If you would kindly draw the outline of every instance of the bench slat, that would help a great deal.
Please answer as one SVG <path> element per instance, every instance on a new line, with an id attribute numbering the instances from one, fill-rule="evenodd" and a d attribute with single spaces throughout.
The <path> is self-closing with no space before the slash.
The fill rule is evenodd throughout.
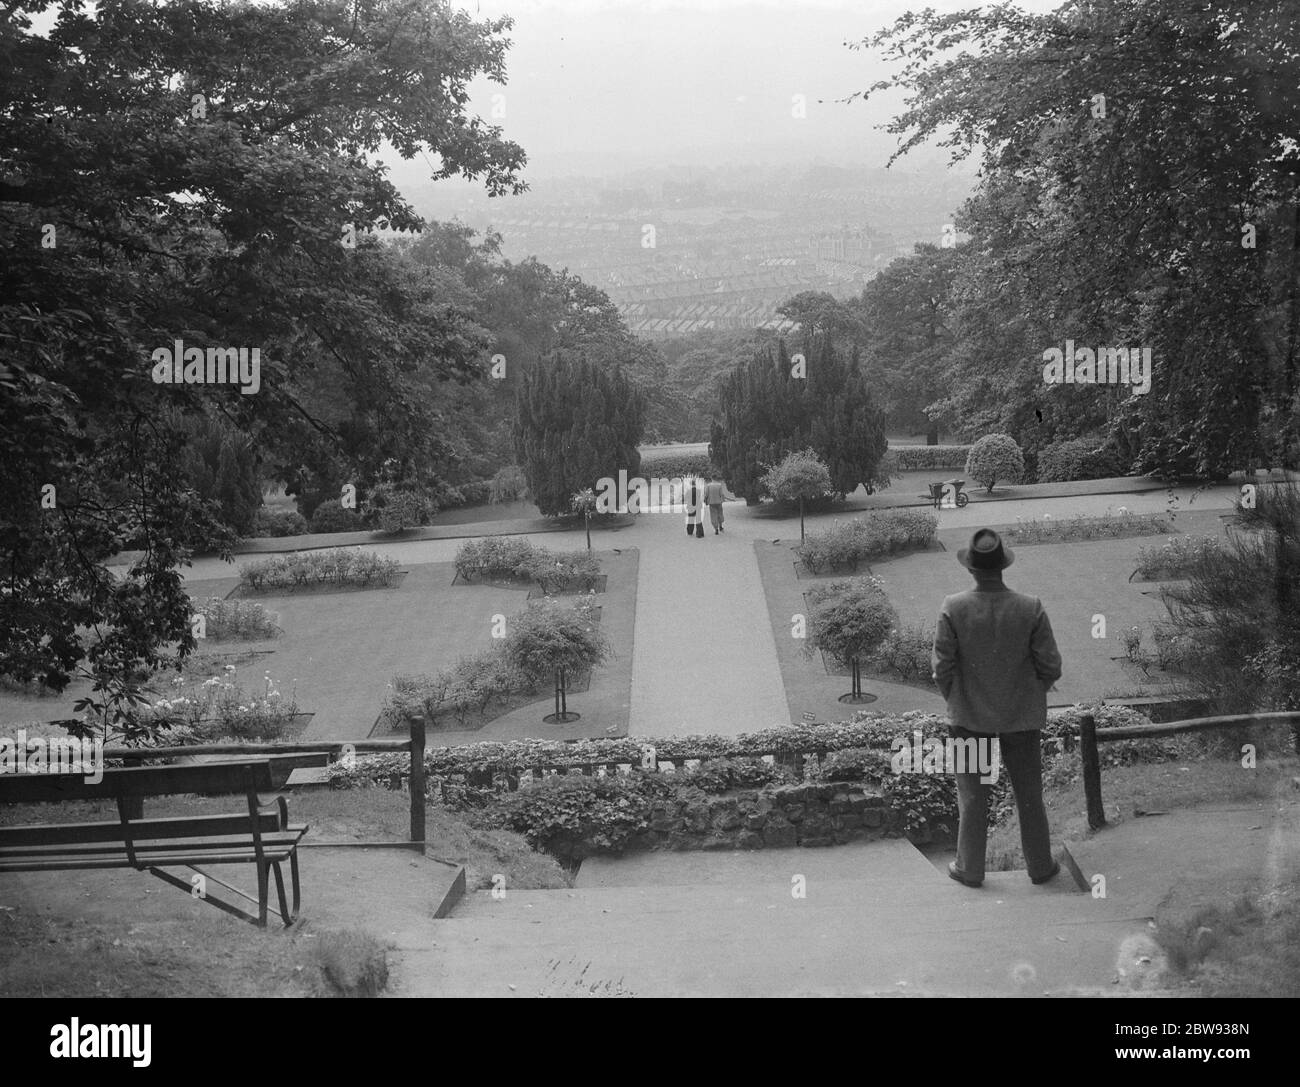
<path id="1" fill-rule="evenodd" d="M 0 872 L 51 871 L 89 869 L 134 868 L 124 852 L 118 856 L 99 854 L 28 858 L 0 859 Z M 140 858 L 144 867 L 187 865 L 202 863 L 208 865 L 235 863 L 253 863 L 258 858 L 251 847 L 246 850 L 232 850 L 222 853 L 195 855 L 191 853 L 153 854 Z M 269 862 L 283 862 L 294 853 L 293 847 L 264 851 L 264 859 Z"/>
<path id="2" fill-rule="evenodd" d="M 250 833 L 232 836 L 197 838 L 186 840 L 169 839 L 161 840 L 132 841 L 136 853 L 180 852 L 195 853 L 236 849 L 254 849 Z M 58 856 L 70 857 L 100 855 L 126 854 L 125 844 L 119 843 L 58 843 L 46 845 L 32 845 L 0 849 L 0 862 L 13 858 L 32 858 Z M 264 849 L 269 850 L 295 845 L 305 834 L 307 826 L 288 828 L 287 832 L 267 835 L 262 838 Z"/>
<path id="3" fill-rule="evenodd" d="M 122 843 L 124 835 L 120 820 L 87 823 L 37 824 L 0 827 L 0 852 L 14 847 L 107 842 Z M 251 832 L 249 816 L 245 814 L 157 818 L 132 821 L 130 825 L 133 838 L 144 840 L 236 835 Z M 257 827 L 264 835 L 283 830 L 278 811 L 259 813 Z"/>
<path id="4" fill-rule="evenodd" d="M 218 795 L 245 792 L 250 786 L 260 793 L 283 787 L 292 771 L 314 756 L 289 755 L 269 758 L 162 766 L 115 768 L 105 770 L 101 782 L 87 782 L 82 774 L 44 774 L 10 773 L 0 774 L 0 802 L 28 802 L 111 799 L 121 796 L 153 796 L 195 793 Z"/>

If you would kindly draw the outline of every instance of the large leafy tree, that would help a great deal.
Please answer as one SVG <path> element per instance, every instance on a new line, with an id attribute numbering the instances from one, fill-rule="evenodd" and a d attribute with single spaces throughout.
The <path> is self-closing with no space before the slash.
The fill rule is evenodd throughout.
<path id="1" fill-rule="evenodd" d="M 851 304 L 864 331 L 864 352 L 869 371 L 881 375 L 882 405 L 891 424 L 911 433 L 924 429 L 933 442 L 938 442 L 940 420 L 925 410 L 946 393 L 944 378 L 946 356 L 954 344 L 955 320 L 951 295 L 959 257 L 958 250 L 918 243 L 913 254 L 893 260 Z"/>
<path id="2" fill-rule="evenodd" d="M 385 142 L 405 157 L 431 153 L 433 176 L 482 178 L 493 194 L 518 190 L 523 151 L 466 110 L 468 83 L 479 74 L 503 81 L 508 20 L 478 22 L 436 0 L 293 0 L 279 4 L 100 0 L 92 14 L 80 0 L 61 0 L 49 35 L 32 34 L 29 14 L 48 7 L 38 0 L 8 3 L 0 27 L 0 355 L 0 467 L 15 496 L 0 513 L 0 672 L 62 689 L 79 663 L 96 673 L 102 711 L 120 703 L 115 685 L 156 665 L 168 645 L 193 648 L 179 568 L 197 545 L 229 544 L 212 503 L 201 500 L 178 469 L 183 416 L 210 417 L 258 442 L 270 468 L 287 473 L 315 445 L 335 456 L 361 483 L 394 457 L 426 465 L 439 457 L 429 396 L 442 383 L 472 380 L 480 371 L 486 338 L 434 275 L 365 236 L 372 226 L 417 231 L 422 222 L 391 185 L 374 155 Z M 179 339 L 188 347 L 257 347 L 261 356 L 261 387 L 251 396 L 232 386 L 153 384 L 150 353 Z M 141 552 L 125 572 L 109 572 L 105 561 L 125 548 Z M 46 483 L 55 485 L 57 506 L 41 505 Z"/>
<path id="3" fill-rule="evenodd" d="M 1045 410 L 1030 378 L 1049 346 L 1131 344 L 1152 347 L 1155 371 L 1149 395 L 1121 398 L 1097 385 L 1062 395 L 1058 418 L 1079 418 L 1080 401 L 1091 398 L 1084 425 L 1103 413 L 1118 444 L 1138 457 L 1140 467 L 1176 473 L 1215 474 L 1250 463 L 1259 453 L 1294 458 L 1297 409 L 1296 370 L 1300 357 L 1300 77 L 1300 8 L 1283 1 L 1108 0 L 1031 16 L 1010 6 L 905 16 L 869 41 L 902 67 L 867 93 L 902 87 L 910 97 L 889 128 L 904 137 L 899 154 L 934 136 L 958 158 L 980 149 L 984 184 L 958 223 L 970 235 L 973 258 L 957 285 L 961 345 L 950 355 L 952 386 L 970 380 L 947 408 L 992 412 L 997 399 L 1007 406 L 1000 421 L 1009 431 Z"/>

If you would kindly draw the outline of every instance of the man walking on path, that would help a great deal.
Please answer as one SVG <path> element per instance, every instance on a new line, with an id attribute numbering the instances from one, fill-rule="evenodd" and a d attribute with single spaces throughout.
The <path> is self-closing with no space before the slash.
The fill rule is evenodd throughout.
<path id="1" fill-rule="evenodd" d="M 710 518 L 715 534 L 719 534 L 723 529 L 723 500 L 735 500 L 735 496 L 731 495 L 720 480 L 711 478 L 704 491 L 704 500 L 709 508 Z"/>
<path id="2" fill-rule="evenodd" d="M 975 531 L 969 547 L 958 552 L 957 559 L 975 577 L 975 589 L 945 597 L 939 614 L 933 652 L 933 679 L 947 702 L 952 732 L 959 740 L 973 738 L 979 746 L 989 748 L 996 735 L 1015 797 L 1026 866 L 1033 884 L 1045 883 L 1059 873 L 1060 866 L 1053 858 L 1042 792 L 1040 751 L 1042 730 L 1046 723 L 1046 691 L 1061 676 L 1061 659 L 1047 614 L 1038 598 L 1014 592 L 1003 584 L 1002 571 L 1014 562 L 1014 554 L 991 529 Z M 955 773 L 959 812 L 958 856 L 949 867 L 949 876 L 967 886 L 979 887 L 985 874 L 988 786 L 978 770 Z"/>

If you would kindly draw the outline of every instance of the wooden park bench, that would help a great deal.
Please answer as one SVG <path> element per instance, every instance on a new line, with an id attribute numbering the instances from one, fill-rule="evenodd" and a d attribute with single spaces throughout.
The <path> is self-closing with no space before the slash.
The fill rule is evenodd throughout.
<path id="1" fill-rule="evenodd" d="M 83 774 L 0 774 L 0 803 L 115 800 L 119 816 L 117 820 L 81 823 L 0 826 L 0 873 L 132 867 L 153 875 L 208 902 L 226 912 L 264 928 L 267 922 L 270 875 L 274 874 L 281 920 L 286 927 L 296 921 L 301 900 L 297 850 L 308 826 L 289 824 L 286 799 L 281 794 L 263 803 L 258 796 L 280 789 L 296 767 L 325 764 L 327 754 L 255 758 L 176 765 L 104 769 L 101 782 L 88 782 Z M 229 814 L 157 818 L 144 818 L 143 798 L 182 794 L 245 795 L 247 810 Z M 256 898 L 202 870 L 199 864 L 255 864 L 259 891 Z M 257 917 L 210 892 L 214 885 L 258 906 Z M 289 908 L 281 866 L 289 861 L 293 905 Z M 166 868 L 186 867 L 202 878 L 187 880 Z"/>

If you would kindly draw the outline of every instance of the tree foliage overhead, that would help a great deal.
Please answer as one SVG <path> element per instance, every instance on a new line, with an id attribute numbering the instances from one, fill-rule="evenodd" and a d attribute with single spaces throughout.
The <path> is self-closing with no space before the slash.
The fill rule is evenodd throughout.
<path id="1" fill-rule="evenodd" d="M 898 155 L 932 138 L 958 158 L 980 151 L 983 183 L 957 222 L 972 239 L 964 244 L 948 303 L 958 335 L 946 358 L 948 392 L 939 399 L 939 413 L 964 432 L 1003 428 L 1030 445 L 1084 433 L 1103 419 L 1115 444 L 1147 470 L 1207 475 L 1241 467 L 1261 454 L 1294 462 L 1297 449 L 1297 367 L 1300 356 L 1300 8 L 1285 0 L 1101 0 L 1032 16 L 1005 4 L 947 14 L 909 14 L 864 43 L 901 66 L 864 95 L 903 88 L 907 105 L 887 128 L 902 137 Z M 1043 387 L 1041 352 L 1068 339 L 1087 346 L 1128 345 L 1153 348 L 1153 389 L 1143 397 L 1103 386 Z"/>
<path id="2" fill-rule="evenodd" d="M 37 0 L 15 0 L 0 23 L 0 300 L 0 466 L 15 498 L 1 511 L 0 671 L 61 689 L 87 654 L 100 676 L 153 666 L 166 642 L 193 648 L 178 570 L 195 546 L 231 540 L 178 468 L 183 417 L 215 418 L 258 443 L 268 470 L 286 473 L 320 447 L 363 481 L 392 458 L 427 466 L 446 454 L 432 424 L 430 389 L 480 376 L 487 336 L 438 276 L 365 235 L 372 227 L 417 231 L 421 224 L 373 156 L 385 141 L 405 156 L 434 155 L 433 175 L 481 178 L 492 192 L 519 191 L 520 148 L 466 109 L 468 83 L 482 74 L 503 81 L 508 19 L 477 22 L 438 0 L 292 0 L 276 4 L 100 0 L 92 13 L 78 0 L 62 0 L 48 36 L 32 34 L 30 15 L 47 7 Z M 232 385 L 154 385 L 151 351 L 180 339 L 186 346 L 259 348 L 262 388 L 248 396 Z M 110 574 L 104 560 L 125 547 L 144 553 L 124 574 Z M 57 508 L 40 508 L 45 483 L 57 485 Z M 355 249 L 341 244 L 350 223 L 358 233 Z"/>

